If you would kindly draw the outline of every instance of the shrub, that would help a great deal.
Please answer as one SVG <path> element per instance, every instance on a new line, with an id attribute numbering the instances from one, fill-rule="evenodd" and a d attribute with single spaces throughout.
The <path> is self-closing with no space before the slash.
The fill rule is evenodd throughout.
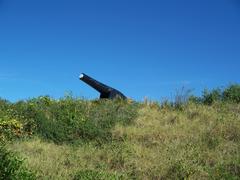
<path id="1" fill-rule="evenodd" d="M 24 166 L 23 161 L 22 159 L 18 157 L 13 153 L 9 151 L 2 145 L 0 145 L 0 180 L 14 179 L 19 180 L 28 180 L 36 179 L 36 176 Z"/>
<path id="2" fill-rule="evenodd" d="M 3 140 L 8 140 L 18 137 L 20 137 L 22 134 L 23 125 L 18 121 L 15 119 L 10 119 L 7 117 L 3 117 L 1 118 L 0 119 L 0 138 Z"/>
<path id="3" fill-rule="evenodd" d="M 240 85 L 236 84 L 234 85 L 232 85 L 225 89 L 223 93 L 223 99 L 224 101 L 228 101 L 236 103 L 240 103 Z"/>
<path id="4" fill-rule="evenodd" d="M 210 105 L 217 101 L 221 101 L 222 99 L 222 93 L 221 89 L 214 89 L 211 91 L 209 91 L 205 89 L 203 93 L 203 100 L 202 100 L 204 104 Z"/>
<path id="5" fill-rule="evenodd" d="M 6 100 L 0 98 L 0 115 L 4 114 L 6 112 L 10 105 L 10 102 Z"/>
<path id="6" fill-rule="evenodd" d="M 196 97 L 198 96 L 191 95 L 188 100 L 190 100 L 188 101 L 196 104 L 201 104 L 202 102 L 202 98 L 200 97 Z"/>
<path id="7" fill-rule="evenodd" d="M 42 97 L 31 99 L 25 102 L 19 102 L 14 105 L 16 116 L 21 118 L 24 125 L 24 130 L 28 132 L 33 132 L 39 135 L 45 139 L 51 140 L 57 143 L 73 143 L 80 140 L 87 141 L 91 140 L 102 141 L 111 140 L 111 128 L 115 126 L 116 123 L 120 123 L 124 125 L 131 123 L 137 115 L 137 103 L 120 100 L 109 101 L 111 100 L 87 101 L 68 96 L 59 100 L 55 100 L 48 97 Z"/>
<path id="8" fill-rule="evenodd" d="M 225 102 L 236 103 L 240 103 L 240 85 L 236 84 L 234 84 L 227 87 L 223 90 L 219 89 L 221 88 L 214 89 L 210 91 L 206 89 L 203 92 L 203 93 L 202 97 L 190 96 L 188 100 L 191 102 L 199 104 L 199 103 L 203 103 L 207 105 L 211 105 L 215 102 Z"/>
<path id="9" fill-rule="evenodd" d="M 88 119 L 85 123 L 82 130 L 88 138 L 101 138 L 98 140 L 110 140 L 111 138 L 111 128 L 115 126 L 118 122 L 119 123 L 123 125 L 128 125 L 133 122 L 137 114 L 137 109 L 138 107 L 136 103 L 129 102 L 121 100 L 110 101 L 108 100 L 104 100 L 93 103 L 90 107 L 88 115 Z M 94 131 L 90 130 L 93 129 Z"/>

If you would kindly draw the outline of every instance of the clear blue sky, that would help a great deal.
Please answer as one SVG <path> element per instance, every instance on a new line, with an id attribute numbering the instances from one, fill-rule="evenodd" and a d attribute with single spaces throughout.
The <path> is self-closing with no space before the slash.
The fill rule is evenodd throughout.
<path id="1" fill-rule="evenodd" d="M 56 98 L 64 96 L 65 91 L 72 91 L 74 95 L 89 98 L 96 98 L 99 94 L 78 80 L 79 73 L 84 72 L 124 92 L 127 96 L 141 101 L 145 96 L 155 100 L 160 100 L 165 97 L 172 97 L 176 90 L 183 87 L 194 89 L 196 94 L 200 94 L 203 89 L 217 87 L 240 82 L 240 1 L 235 0 L 97 0 L 0 0 L 0 97 L 14 101 L 46 94 Z"/>

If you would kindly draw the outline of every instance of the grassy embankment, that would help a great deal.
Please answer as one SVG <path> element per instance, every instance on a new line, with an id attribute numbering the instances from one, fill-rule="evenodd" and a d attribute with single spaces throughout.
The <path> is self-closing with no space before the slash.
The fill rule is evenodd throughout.
<path id="1" fill-rule="evenodd" d="M 58 101 L 47 97 L 43 97 L 13 104 L 5 101 L 1 101 L 1 137 L 5 142 L 9 150 L 16 152 L 25 159 L 25 166 L 34 173 L 38 179 L 139 179 L 239 179 L 240 175 L 240 103 L 221 101 L 207 103 L 200 103 L 195 99 L 193 103 L 189 101 L 184 104 L 171 104 L 167 103 L 160 105 L 153 102 L 140 103 L 119 101 L 87 101 L 68 97 Z M 12 122 L 6 125 L 2 122 Z"/>

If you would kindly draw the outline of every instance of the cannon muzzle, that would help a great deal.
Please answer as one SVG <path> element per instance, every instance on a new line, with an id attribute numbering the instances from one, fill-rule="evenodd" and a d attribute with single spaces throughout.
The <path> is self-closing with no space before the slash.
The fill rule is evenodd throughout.
<path id="1" fill-rule="evenodd" d="M 79 78 L 84 82 L 96 90 L 100 93 L 100 99 L 106 98 L 109 99 L 119 98 L 126 99 L 126 96 L 124 94 L 117 90 L 102 83 L 98 81 L 83 73 L 82 73 Z"/>

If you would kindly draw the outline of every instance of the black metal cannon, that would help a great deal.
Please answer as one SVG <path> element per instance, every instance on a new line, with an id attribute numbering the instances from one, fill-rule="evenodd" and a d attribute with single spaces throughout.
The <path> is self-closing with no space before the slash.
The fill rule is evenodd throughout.
<path id="1" fill-rule="evenodd" d="M 98 81 L 83 73 L 80 76 L 80 80 L 81 80 L 96 90 L 100 93 L 100 99 L 114 99 L 116 98 L 127 99 L 127 98 L 124 94 L 117 90 L 102 83 Z"/>

